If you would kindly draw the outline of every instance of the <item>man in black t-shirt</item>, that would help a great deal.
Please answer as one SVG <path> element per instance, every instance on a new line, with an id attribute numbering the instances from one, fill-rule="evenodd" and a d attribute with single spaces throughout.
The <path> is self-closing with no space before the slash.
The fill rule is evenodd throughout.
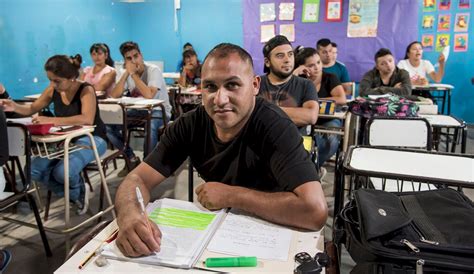
<path id="1" fill-rule="evenodd" d="M 319 111 L 318 98 L 317 92 L 312 82 L 306 79 L 292 75 L 295 63 L 294 54 L 291 44 L 285 36 L 277 35 L 268 41 L 263 48 L 264 60 L 265 64 L 264 71 L 266 74 L 261 76 L 261 83 L 258 95 L 279 106 L 291 119 L 298 127 L 303 135 L 307 135 L 306 130 L 306 126 L 315 124 L 317 120 Z"/>
<path id="2" fill-rule="evenodd" d="M 118 189 L 115 202 L 119 229 L 117 244 L 121 251 L 128 256 L 148 255 L 160 248 L 161 234 L 157 226 L 150 220 L 148 225 L 143 217 L 135 195 L 135 187 L 140 187 L 147 202 L 150 197 L 150 190 L 159 184 L 174 172 L 189 155 L 196 169 L 206 182 L 197 188 L 198 201 L 205 207 L 212 210 L 230 207 L 243 210 L 267 220 L 280 224 L 314 230 L 320 229 L 325 223 L 327 216 L 327 206 L 316 169 L 309 156 L 303 147 L 301 137 L 293 123 L 284 112 L 277 107 L 256 96 L 259 90 L 260 78 L 254 75 L 252 60 L 249 54 L 240 47 L 230 44 L 220 44 L 213 49 L 204 60 L 202 71 L 202 87 L 203 105 L 194 110 L 183 115 L 167 128 L 158 146 L 142 163 L 127 176 Z M 147 229 L 150 224 L 152 228 L 152 233 Z"/>

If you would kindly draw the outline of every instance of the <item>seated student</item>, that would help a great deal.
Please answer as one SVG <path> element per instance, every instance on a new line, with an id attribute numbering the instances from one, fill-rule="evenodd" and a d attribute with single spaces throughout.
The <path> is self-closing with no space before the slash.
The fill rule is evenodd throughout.
<path id="1" fill-rule="evenodd" d="M 158 132 L 163 123 L 162 117 L 166 116 L 169 120 L 171 110 L 166 85 L 161 71 L 157 66 L 144 62 L 141 52 L 137 43 L 129 41 L 123 43 L 120 47 L 120 51 L 125 61 L 122 73 L 118 75 L 117 82 L 110 95 L 114 98 L 118 98 L 124 95 L 134 97 L 143 97 L 149 99 L 159 99 L 164 101 L 165 109 L 166 113 L 162 114 L 161 109 L 153 110 L 152 116 L 160 119 L 151 119 L 151 132 L 146 134 L 151 134 L 151 140 L 150 149 L 154 148 L 158 142 Z M 123 125 L 112 125 L 107 127 L 107 136 L 113 145 L 117 148 L 122 149 L 124 145 L 123 137 L 121 131 Z M 139 164 L 139 159 L 135 155 L 129 145 L 125 149 L 126 156 L 131 160 L 132 169 Z M 132 109 L 127 112 L 128 117 L 146 117 L 148 113 L 144 110 L 138 110 Z M 119 172 L 118 176 L 123 177 L 129 172 L 125 166 L 122 171 Z M 147 152 L 144 152 L 145 157 Z"/>
<path id="2" fill-rule="evenodd" d="M 85 81 L 93 85 L 96 91 L 105 91 L 107 96 L 111 93 L 112 90 L 115 83 L 116 72 L 114 66 L 114 62 L 111 57 L 109 47 L 104 43 L 96 43 L 91 46 L 90 50 L 90 54 L 95 66 L 85 67 L 81 76 L 81 80 Z"/>
<path id="3" fill-rule="evenodd" d="M 296 54 L 295 63 L 296 68 L 293 72 L 293 74 L 307 78 L 312 81 L 318 93 L 318 97 L 321 99 L 334 100 L 336 104 L 341 105 L 346 104 L 346 99 L 343 87 L 342 86 L 336 75 L 324 72 L 322 68 L 322 63 L 318 52 L 313 48 L 305 48 L 300 46 L 295 49 Z M 336 153 L 339 145 L 339 136 L 332 134 L 316 134 L 316 143 L 318 147 L 318 164 L 320 167 L 320 174 L 324 175 L 327 171 L 322 167 L 325 162 Z M 330 119 L 318 118 L 317 125 L 321 125 L 327 127 L 342 127 L 342 122 L 338 119 Z"/>
<path id="4" fill-rule="evenodd" d="M 51 84 L 45 89 L 39 98 L 29 105 L 21 105 L 9 100 L 0 100 L 0 106 L 6 111 L 13 111 L 29 117 L 53 103 L 55 117 L 38 116 L 32 118 L 33 123 L 51 123 L 57 126 L 66 125 L 95 125 L 94 138 L 99 154 L 106 153 L 106 137 L 105 126 L 100 117 L 94 88 L 88 83 L 78 80 L 81 56 L 70 57 L 63 55 L 56 55 L 48 59 L 44 67 Z M 70 201 L 76 205 L 78 215 L 84 214 L 87 210 L 89 189 L 85 185 L 80 173 L 85 166 L 95 159 L 93 151 L 89 149 L 82 149 L 69 154 L 69 193 Z M 61 197 L 64 195 L 64 159 L 50 159 L 37 157 L 32 160 L 31 167 L 31 176 L 33 180 L 43 183 L 54 193 Z M 90 138 L 86 136 L 73 141 L 76 145 L 84 147 L 91 147 Z"/>
<path id="5" fill-rule="evenodd" d="M 342 63 L 336 60 L 337 58 L 337 44 L 326 38 L 324 38 L 317 41 L 316 45 L 316 49 L 317 49 L 323 65 L 323 71 L 327 73 L 331 73 L 337 76 L 344 88 L 346 94 L 351 94 L 352 90 L 352 86 L 346 66 Z"/>
<path id="6" fill-rule="evenodd" d="M 190 43 L 188 42 L 183 45 L 183 47 L 182 52 L 184 53 L 186 51 L 191 49 L 194 50 L 193 45 Z M 184 66 L 184 58 L 182 58 L 178 63 L 176 71 L 178 72 L 182 72 L 182 70 Z"/>
<path id="7" fill-rule="evenodd" d="M 268 41 L 263 48 L 263 52 L 265 65 L 264 70 L 265 74 L 259 77 L 262 79 L 259 92 L 259 96 L 279 106 L 299 128 L 302 135 L 307 135 L 307 126 L 315 124 L 317 120 L 319 111 L 318 97 L 314 86 L 309 80 L 296 76 L 292 74 L 294 67 L 294 53 L 290 42 L 285 36 L 277 35 Z"/>
<path id="8" fill-rule="evenodd" d="M 281 109 L 257 96 L 259 90 L 260 78 L 254 75 L 252 58 L 243 48 L 232 44 L 220 44 L 210 51 L 204 61 L 202 70 L 203 96 L 203 104 L 194 111 L 186 113 L 167 128 L 161 141 L 149 157 L 127 176 L 118 188 L 115 202 L 119 229 L 117 241 L 117 245 L 124 255 L 134 257 L 142 255 L 148 255 L 160 250 L 161 234 L 158 227 L 154 222 L 144 219 L 139 205 L 135 197 L 135 187 L 140 187 L 147 202 L 150 198 L 150 191 L 176 170 L 189 155 L 193 163 L 199 173 L 206 182 L 196 189 L 198 200 L 204 207 L 213 210 L 230 207 L 240 209 L 275 223 L 313 230 L 318 230 L 324 226 L 327 216 L 327 206 L 315 167 L 303 146 L 301 138 L 296 127 Z M 146 228 L 152 226 L 152 233 Z"/>
<path id="9" fill-rule="evenodd" d="M 422 59 L 423 51 L 422 44 L 418 41 L 414 41 L 407 46 L 406 53 L 404 60 L 400 60 L 397 65 L 399 68 L 404 69 L 409 73 L 412 85 L 427 85 L 429 82 L 426 76 L 429 76 L 433 81 L 437 83 L 441 82 L 444 74 L 445 68 L 445 56 L 441 53 L 438 59 L 439 65 L 439 69 L 437 72 L 434 67 L 430 61 Z"/>
<path id="10" fill-rule="evenodd" d="M 374 58 L 375 60 L 375 67 L 364 75 L 360 83 L 359 90 L 360 96 L 377 95 L 391 93 L 399 95 L 411 95 L 411 85 L 410 78 L 407 71 L 396 67 L 394 58 L 390 50 L 385 48 L 381 48 L 376 53 Z"/>
<path id="11" fill-rule="evenodd" d="M 196 53 L 193 49 L 189 49 L 185 51 L 184 50 L 183 55 L 184 65 L 178 82 L 181 86 L 185 87 L 190 86 L 200 86 L 201 76 L 201 65 L 197 57 Z"/>

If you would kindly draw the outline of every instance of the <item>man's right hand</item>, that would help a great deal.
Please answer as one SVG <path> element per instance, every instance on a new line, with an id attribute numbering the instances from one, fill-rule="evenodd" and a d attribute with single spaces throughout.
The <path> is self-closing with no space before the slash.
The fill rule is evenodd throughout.
<path id="1" fill-rule="evenodd" d="M 133 74 L 137 73 L 139 67 L 138 66 L 138 65 L 130 61 L 126 61 L 125 64 L 125 68 L 129 75 L 133 75 Z"/>
<path id="2" fill-rule="evenodd" d="M 14 112 L 16 109 L 16 103 L 13 101 L 9 99 L 2 99 L 4 100 L 0 100 L 0 108 L 1 108 L 6 112 Z"/>
<path id="3" fill-rule="evenodd" d="M 160 251 L 161 239 L 161 233 L 157 225 L 151 220 L 146 220 L 145 216 L 138 212 L 123 212 L 123 216 L 119 216 L 117 220 L 119 228 L 118 236 L 116 242 L 119 249 L 125 256 L 134 257 L 153 254 Z M 151 227 L 152 232 L 150 233 L 149 227 Z"/>

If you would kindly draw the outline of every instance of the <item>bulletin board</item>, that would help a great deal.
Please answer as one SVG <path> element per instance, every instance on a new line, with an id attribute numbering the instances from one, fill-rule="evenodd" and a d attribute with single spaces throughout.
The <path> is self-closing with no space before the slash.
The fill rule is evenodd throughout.
<path id="1" fill-rule="evenodd" d="M 280 29 L 294 34 L 293 46 L 301 45 L 314 48 L 317 40 L 327 37 L 338 44 L 338 60 L 344 63 L 348 69 L 351 81 L 360 81 L 364 73 L 374 67 L 373 56 L 380 47 L 387 47 L 392 51 L 397 59 L 403 58 L 407 44 L 418 38 L 418 16 L 419 8 L 418 1 L 408 0 L 379 0 L 378 28 L 376 37 L 364 38 L 349 38 L 347 34 L 349 5 L 349 0 L 342 0 L 341 19 L 330 21 L 326 20 L 327 3 L 333 1 L 321 0 L 242 0 L 243 14 L 243 28 L 244 46 L 250 53 L 254 59 L 256 74 L 263 74 L 263 58 L 262 49 L 264 44 L 261 40 L 261 29 L 274 31 L 274 34 L 280 34 Z M 319 3 L 317 19 L 312 18 L 303 20 L 303 2 Z M 294 3 L 294 20 L 280 20 L 279 8 L 281 3 Z M 270 9 L 274 9 L 273 14 L 266 14 L 265 21 L 261 22 L 261 4 Z"/>

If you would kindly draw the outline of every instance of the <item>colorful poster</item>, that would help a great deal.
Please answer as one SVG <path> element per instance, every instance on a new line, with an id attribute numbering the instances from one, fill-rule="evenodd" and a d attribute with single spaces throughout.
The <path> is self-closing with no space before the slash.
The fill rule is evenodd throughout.
<path id="1" fill-rule="evenodd" d="M 449 10 L 451 6 L 451 0 L 439 0 L 439 10 Z"/>
<path id="2" fill-rule="evenodd" d="M 295 40 L 295 31 L 294 24 L 281 24 L 279 28 L 280 32 L 279 34 L 282 35 L 286 36 L 290 42 L 294 42 Z"/>
<path id="3" fill-rule="evenodd" d="M 463 52 L 468 50 L 468 35 L 467 33 L 464 33 L 460 34 L 455 34 L 454 39 L 454 52 Z"/>
<path id="4" fill-rule="evenodd" d="M 275 25 L 271 24 L 272 25 L 261 25 L 261 37 L 260 42 L 264 43 L 266 42 L 275 36 Z"/>
<path id="5" fill-rule="evenodd" d="M 457 13 L 455 17 L 455 21 L 454 30 L 456 32 L 467 32 L 468 30 L 470 13 Z"/>
<path id="6" fill-rule="evenodd" d="M 427 35 L 422 35 L 422 39 L 421 40 L 422 46 L 424 51 L 433 51 L 434 45 L 434 35 L 430 34 L 425 34 Z"/>
<path id="7" fill-rule="evenodd" d="M 304 0 L 303 2 L 302 17 L 302 22 L 306 23 L 311 22 L 318 22 L 319 18 L 320 0 Z"/>
<path id="8" fill-rule="evenodd" d="M 326 0 L 326 18 L 325 16 L 326 21 L 333 22 L 342 21 L 342 0 Z"/>
<path id="9" fill-rule="evenodd" d="M 437 52 L 441 52 L 443 49 L 445 47 L 449 45 L 450 35 L 451 34 L 438 34 L 436 40 L 436 50 Z"/>
<path id="10" fill-rule="evenodd" d="M 434 28 L 435 16 L 433 15 L 424 15 L 422 21 L 422 29 L 425 30 L 433 30 Z"/>
<path id="11" fill-rule="evenodd" d="M 470 7 L 470 0 L 459 0 L 458 7 L 461 9 L 469 9 Z"/>
<path id="12" fill-rule="evenodd" d="M 436 11 L 436 0 L 423 0 L 423 12 L 431 12 Z"/>
<path id="13" fill-rule="evenodd" d="M 451 15 L 449 14 L 439 14 L 438 17 L 438 31 L 448 31 L 450 30 L 451 20 Z"/>
<path id="14" fill-rule="evenodd" d="M 276 17 L 275 7 L 275 3 L 266 3 L 264 4 L 260 4 L 260 22 L 275 21 Z"/>
<path id="15" fill-rule="evenodd" d="M 379 6 L 379 0 L 349 0 L 349 16 L 347 32 L 348 37 L 376 37 L 377 35 L 378 22 Z"/>
<path id="16" fill-rule="evenodd" d="M 280 3 L 279 8 L 279 20 L 294 20 L 295 3 Z"/>

